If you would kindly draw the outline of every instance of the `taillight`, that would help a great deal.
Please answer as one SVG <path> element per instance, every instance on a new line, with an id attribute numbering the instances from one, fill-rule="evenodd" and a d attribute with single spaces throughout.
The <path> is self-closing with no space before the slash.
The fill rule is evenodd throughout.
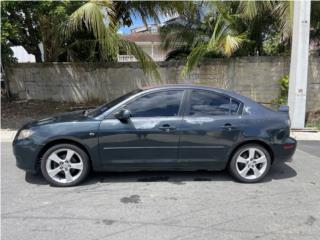
<path id="1" fill-rule="evenodd" d="M 286 150 L 294 148 L 295 145 L 293 144 L 284 144 L 282 145 L 283 149 L 285 149 Z"/>

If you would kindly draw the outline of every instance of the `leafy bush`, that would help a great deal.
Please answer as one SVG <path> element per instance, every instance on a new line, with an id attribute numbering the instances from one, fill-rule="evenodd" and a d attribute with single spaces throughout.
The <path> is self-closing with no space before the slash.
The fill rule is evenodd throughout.
<path id="1" fill-rule="evenodd" d="M 272 100 L 271 102 L 275 104 L 282 105 L 286 105 L 287 103 L 288 97 L 289 81 L 289 77 L 290 76 L 286 75 L 279 80 L 280 88 L 280 94 L 278 98 Z"/>

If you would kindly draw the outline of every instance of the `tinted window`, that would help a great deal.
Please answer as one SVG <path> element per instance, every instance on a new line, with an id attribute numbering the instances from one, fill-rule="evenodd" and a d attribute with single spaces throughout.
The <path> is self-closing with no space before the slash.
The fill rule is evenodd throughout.
<path id="1" fill-rule="evenodd" d="M 191 95 L 190 110 L 189 115 L 196 116 L 206 116 L 211 115 L 209 116 L 224 115 L 228 115 L 231 113 L 235 114 L 237 112 L 239 105 L 240 104 L 234 101 L 231 101 L 229 97 L 222 96 L 211 92 L 205 91 L 194 90 Z"/>
<path id="2" fill-rule="evenodd" d="M 97 116 L 109 109 L 113 107 L 119 103 L 132 96 L 142 91 L 141 89 L 137 89 L 135 90 L 130 92 L 115 99 L 89 112 L 88 115 L 93 116 Z"/>
<path id="3" fill-rule="evenodd" d="M 141 97 L 133 102 L 128 104 L 126 108 L 131 111 L 132 117 L 163 117 L 176 116 L 178 115 L 181 99 L 182 101 L 183 90 L 173 90 L 169 91 L 165 91 L 154 93 L 149 94 Z"/>
<path id="4" fill-rule="evenodd" d="M 230 113 L 233 115 L 237 114 L 240 106 L 240 103 L 232 99 L 230 107 Z"/>

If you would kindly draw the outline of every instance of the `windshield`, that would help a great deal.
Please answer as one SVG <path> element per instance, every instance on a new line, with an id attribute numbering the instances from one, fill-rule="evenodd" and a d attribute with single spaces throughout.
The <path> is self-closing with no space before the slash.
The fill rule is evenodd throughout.
<path id="1" fill-rule="evenodd" d="M 142 91 L 144 91 L 140 89 L 135 89 L 137 90 L 134 90 L 113 100 L 94 109 L 88 112 L 87 115 L 94 117 L 95 117 L 101 114 L 107 110 L 111 108 L 128 98 Z"/>

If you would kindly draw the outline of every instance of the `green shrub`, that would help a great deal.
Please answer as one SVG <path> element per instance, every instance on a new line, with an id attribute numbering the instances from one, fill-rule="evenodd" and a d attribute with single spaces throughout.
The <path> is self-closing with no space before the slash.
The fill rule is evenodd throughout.
<path id="1" fill-rule="evenodd" d="M 286 75 L 279 80 L 280 88 L 280 94 L 278 98 L 271 100 L 271 104 L 272 103 L 280 105 L 286 105 L 287 103 L 288 97 L 289 81 L 289 77 L 290 76 Z"/>

